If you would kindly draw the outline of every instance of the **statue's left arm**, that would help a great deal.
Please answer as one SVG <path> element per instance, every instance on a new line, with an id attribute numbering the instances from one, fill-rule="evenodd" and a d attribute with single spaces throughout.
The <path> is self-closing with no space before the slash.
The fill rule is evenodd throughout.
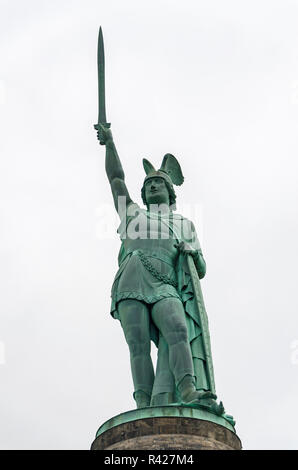
<path id="1" fill-rule="evenodd" d="M 199 279 L 201 279 L 205 276 L 206 272 L 206 263 L 203 256 L 201 251 L 198 250 L 192 254 L 196 268 L 198 273 Z"/>
<path id="2" fill-rule="evenodd" d="M 175 246 L 181 251 L 179 252 L 181 252 L 187 255 L 191 255 L 193 257 L 194 263 L 198 273 L 199 279 L 201 279 L 205 276 L 206 272 L 206 263 L 203 256 L 201 249 L 193 249 L 185 242 L 180 242 L 180 244 Z"/>
<path id="3" fill-rule="evenodd" d="M 199 279 L 201 279 L 205 276 L 206 272 L 206 265 L 198 239 L 194 225 L 191 221 L 190 223 L 190 229 L 191 231 L 190 238 L 187 239 L 187 241 L 182 241 L 176 246 L 180 251 L 193 257 L 194 263 L 198 273 Z"/>

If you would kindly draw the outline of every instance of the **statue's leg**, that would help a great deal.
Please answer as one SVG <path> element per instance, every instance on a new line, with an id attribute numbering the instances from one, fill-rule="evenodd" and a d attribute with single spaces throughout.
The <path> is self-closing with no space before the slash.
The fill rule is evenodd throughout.
<path id="1" fill-rule="evenodd" d="M 193 366 L 191 352 L 188 338 L 187 327 L 185 318 L 185 314 L 182 302 L 176 298 L 165 298 L 154 304 L 152 308 L 152 318 L 155 324 L 162 334 L 169 348 L 169 365 L 171 370 L 174 375 L 176 383 L 179 383 L 185 375 L 193 375 Z"/>
<path id="2" fill-rule="evenodd" d="M 166 405 L 175 402 L 175 380 L 171 370 L 169 366 L 169 349 L 167 344 L 164 338 L 160 333 L 159 337 L 158 348 L 158 355 L 154 385 L 152 390 L 151 405 L 154 406 Z"/>
<path id="3" fill-rule="evenodd" d="M 132 299 L 119 301 L 118 308 L 121 323 L 128 346 L 129 345 L 131 369 L 134 386 L 134 397 L 138 408 L 150 405 L 151 395 L 154 379 L 154 371 L 150 353 L 151 348 L 150 331 L 150 320 L 149 309 L 143 302 Z"/>
<path id="4" fill-rule="evenodd" d="M 153 305 L 151 314 L 154 322 L 157 327 L 161 332 L 167 343 L 169 350 L 169 366 L 174 376 L 176 386 L 180 394 L 182 402 L 190 402 L 204 397 L 204 393 L 197 392 L 195 388 L 194 373 L 192 357 L 188 336 L 184 308 L 182 302 L 176 298 L 166 298 L 159 301 Z"/>

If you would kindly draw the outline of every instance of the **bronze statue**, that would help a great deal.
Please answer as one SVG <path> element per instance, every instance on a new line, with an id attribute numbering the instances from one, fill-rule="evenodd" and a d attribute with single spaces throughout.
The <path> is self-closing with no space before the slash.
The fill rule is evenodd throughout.
<path id="1" fill-rule="evenodd" d="M 205 276 L 206 266 L 193 223 L 175 212 L 176 200 L 174 185 L 181 185 L 184 180 L 181 168 L 176 158 L 169 153 L 164 156 L 160 167 L 157 171 L 148 160 L 142 160 L 146 174 L 141 191 L 144 209 L 133 201 L 126 186 L 124 173 L 105 113 L 104 54 L 102 32 L 100 28 L 98 45 L 99 111 L 98 124 L 94 125 L 100 143 L 106 147 L 105 168 L 111 188 L 115 207 L 121 221 L 118 231 L 121 241 L 121 246 L 118 258 L 119 266 L 112 288 L 111 315 L 120 321 L 129 348 L 135 400 L 138 408 L 175 403 L 204 407 L 220 415 L 224 414 L 223 405 L 216 402 L 215 387 L 207 317 L 199 281 Z M 156 373 L 154 373 L 150 352 L 152 340 L 158 348 L 158 357 Z"/>

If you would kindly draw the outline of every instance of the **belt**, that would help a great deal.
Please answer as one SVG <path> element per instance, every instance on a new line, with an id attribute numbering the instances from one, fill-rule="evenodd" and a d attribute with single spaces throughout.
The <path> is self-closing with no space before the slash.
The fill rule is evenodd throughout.
<path id="1" fill-rule="evenodd" d="M 177 288 L 178 285 L 177 282 L 165 274 L 160 273 L 152 264 L 149 258 L 153 258 L 161 260 L 165 262 L 174 268 L 175 267 L 175 263 L 170 256 L 168 256 L 162 253 L 149 252 L 145 252 L 139 249 L 137 250 L 133 250 L 127 253 L 125 258 L 129 255 L 137 255 L 146 269 L 157 279 L 166 284 L 169 284 Z"/>
<path id="2" fill-rule="evenodd" d="M 134 255 L 143 256 L 143 255 L 150 258 L 150 257 L 153 258 L 158 259 L 165 262 L 174 268 L 176 263 L 175 262 L 170 256 L 165 254 L 161 252 L 155 253 L 157 252 L 146 251 L 139 249 L 135 250 L 133 250 L 128 252 L 127 255 L 130 254 Z"/>

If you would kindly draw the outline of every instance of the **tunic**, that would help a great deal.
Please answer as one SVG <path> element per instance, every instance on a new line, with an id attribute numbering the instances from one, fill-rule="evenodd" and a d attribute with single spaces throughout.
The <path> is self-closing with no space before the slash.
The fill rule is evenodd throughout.
<path id="1" fill-rule="evenodd" d="M 177 280 L 175 267 L 178 255 L 178 250 L 173 246 L 179 242 L 171 230 L 173 224 L 173 213 L 167 214 L 153 213 L 139 207 L 137 204 L 133 203 L 128 207 L 126 212 L 122 218 L 121 223 L 118 229 L 122 243 L 118 259 L 119 265 L 119 269 L 115 277 L 112 288 L 112 298 L 111 313 L 114 318 L 118 318 L 117 308 L 117 304 L 120 300 L 127 299 L 135 299 L 143 301 L 149 304 L 154 303 L 163 298 L 170 297 L 180 298 L 177 288 L 174 286 Z M 144 265 L 139 255 L 140 251 L 145 254 L 150 263 L 156 271 L 170 280 L 172 284 L 163 282 L 155 277 L 151 273 Z"/>

